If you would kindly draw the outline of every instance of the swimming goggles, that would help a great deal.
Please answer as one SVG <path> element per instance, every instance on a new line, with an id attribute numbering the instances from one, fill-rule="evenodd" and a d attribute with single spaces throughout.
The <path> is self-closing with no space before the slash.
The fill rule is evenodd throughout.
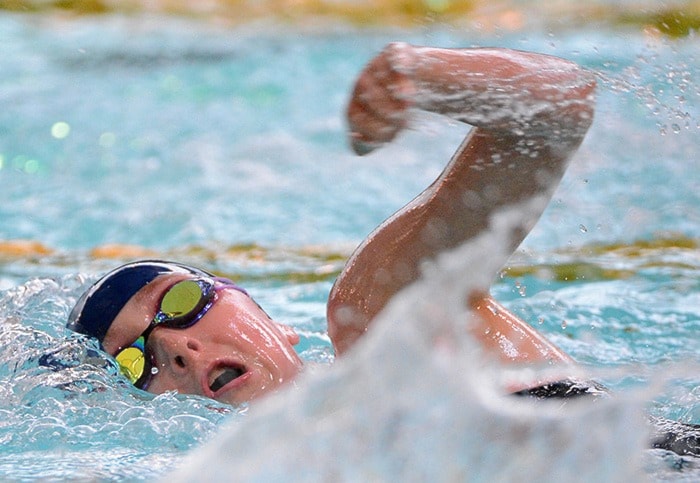
<path id="1" fill-rule="evenodd" d="M 128 347 L 118 352 L 115 357 L 121 371 L 133 385 L 141 389 L 145 389 L 156 371 L 152 363 L 152 358 L 147 352 L 146 348 L 148 337 L 157 326 L 179 329 L 185 329 L 192 326 L 202 318 L 215 302 L 215 285 L 218 280 L 223 286 L 233 288 L 247 295 L 247 292 L 227 279 L 217 279 L 199 278 L 182 280 L 176 283 L 165 291 L 160 301 L 158 311 L 144 332 Z"/>

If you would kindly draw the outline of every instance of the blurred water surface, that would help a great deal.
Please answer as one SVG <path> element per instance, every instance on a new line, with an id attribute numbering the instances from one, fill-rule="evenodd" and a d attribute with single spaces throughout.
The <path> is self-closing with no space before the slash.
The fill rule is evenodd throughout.
<path id="1" fill-rule="evenodd" d="M 245 416 L 248 408 L 232 408 L 199 398 L 171 394 L 153 397 L 129 387 L 95 345 L 67 332 L 62 326 L 76 296 L 98 274 L 121 261 L 91 256 L 92 249 L 113 243 L 134 245 L 160 256 L 176 258 L 240 278 L 273 317 L 296 326 L 302 335 L 301 354 L 311 363 L 326 364 L 334 359 L 325 332 L 325 298 L 345 256 L 371 229 L 425 187 L 439 172 L 468 128 L 422 116 L 398 142 L 367 158 L 356 158 L 347 150 L 343 109 L 355 74 L 387 42 L 397 40 L 448 47 L 490 45 L 552 53 L 575 61 L 599 73 L 599 97 L 595 123 L 543 218 L 493 286 L 494 294 L 622 394 L 641 385 L 651 413 L 700 424 L 697 366 L 700 352 L 700 203 L 698 43 L 694 36 L 672 40 L 634 30 L 585 28 L 555 32 L 475 32 L 431 24 L 412 29 L 359 29 L 338 26 L 310 29 L 271 24 L 230 28 L 169 17 L 76 17 L 0 15 L 0 240 L 33 240 L 46 249 L 19 256 L 7 251 L 0 259 L 1 376 L 0 470 L 7 479 L 65 478 L 148 479 L 165 474 L 190 450 L 210 440 L 222 422 Z M 651 452 L 644 470 L 654 480 L 697 480 L 698 460 Z M 566 457 L 583 459 L 582 449 L 572 448 Z M 622 464 L 612 454 L 601 466 Z"/>

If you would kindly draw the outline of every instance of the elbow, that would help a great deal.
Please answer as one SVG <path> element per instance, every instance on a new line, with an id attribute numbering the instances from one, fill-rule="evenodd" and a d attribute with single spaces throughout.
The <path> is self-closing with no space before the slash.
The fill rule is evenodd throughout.
<path id="1" fill-rule="evenodd" d="M 571 126 L 577 131 L 582 138 L 585 135 L 592 123 L 594 118 L 596 102 L 596 89 L 597 83 L 593 73 L 589 71 L 584 71 L 582 83 L 576 87 L 574 92 L 576 101 L 574 104 L 573 116 L 569 117 Z"/>
<path id="2" fill-rule="evenodd" d="M 579 89 L 578 96 L 581 100 L 582 107 L 582 111 L 588 114 L 588 118 L 592 119 L 595 108 L 597 82 L 593 72 L 586 70 L 582 70 L 583 73 L 581 85 Z"/>
<path id="3" fill-rule="evenodd" d="M 562 141 L 580 142 L 586 134 L 593 122 L 595 113 L 596 101 L 596 80 L 593 72 L 581 69 L 578 77 L 567 87 L 561 87 L 559 92 L 554 96 L 558 99 L 551 103 L 553 110 L 543 113 L 542 126 L 547 126 L 548 134 L 557 138 Z"/>

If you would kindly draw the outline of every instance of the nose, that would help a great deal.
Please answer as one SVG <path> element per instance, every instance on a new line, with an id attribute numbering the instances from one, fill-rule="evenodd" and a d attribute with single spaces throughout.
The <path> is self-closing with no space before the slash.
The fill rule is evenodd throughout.
<path id="1" fill-rule="evenodd" d="M 200 341 L 186 330 L 164 328 L 160 328 L 151 334 L 151 341 L 154 345 L 156 357 L 156 361 L 159 366 L 166 368 L 178 375 L 183 375 L 189 372 L 193 372 L 201 359 L 202 353 L 202 345 Z"/>

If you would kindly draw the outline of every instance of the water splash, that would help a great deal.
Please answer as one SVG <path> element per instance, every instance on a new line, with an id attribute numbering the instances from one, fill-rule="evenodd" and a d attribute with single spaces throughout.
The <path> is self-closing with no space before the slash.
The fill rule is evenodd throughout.
<path id="1" fill-rule="evenodd" d="M 424 278 L 404 291 L 390 303 L 361 345 L 327 372 L 308 375 L 298 389 L 287 391 L 253 409 L 248 420 L 230 427 L 211 442 L 193 453 L 168 480 L 189 481 L 195 478 L 221 479 L 234 473 L 240 481 L 310 480 L 371 481 L 509 481 L 522 477 L 523 468 L 529 468 L 528 478 L 546 481 L 588 480 L 629 481 L 641 478 L 641 456 L 646 434 L 639 402 L 623 398 L 601 401 L 594 405 L 535 404 L 511 400 L 506 394 L 502 369 L 484 359 L 466 329 L 469 315 L 464 308 L 464 294 L 489 286 L 489 277 L 473 278 L 467 274 L 494 273 L 506 248 L 501 245 L 511 227 L 523 217 L 521 211 L 501 215 L 493 230 L 450 253 L 444 254 L 426 268 Z"/>
<path id="2" fill-rule="evenodd" d="M 700 114 L 697 110 L 700 91 L 694 81 L 697 70 L 697 62 L 693 50 L 686 47 L 695 39 L 670 41 L 666 39 L 649 39 L 646 50 L 636 55 L 636 61 L 623 67 L 611 62 L 604 63 L 603 68 L 597 71 L 601 87 L 622 94 L 631 94 L 647 111 L 650 116 L 655 119 L 660 134 L 665 135 L 670 133 L 678 134 L 684 131 L 700 130 Z M 677 58 L 674 62 L 662 62 L 670 54 Z"/>

